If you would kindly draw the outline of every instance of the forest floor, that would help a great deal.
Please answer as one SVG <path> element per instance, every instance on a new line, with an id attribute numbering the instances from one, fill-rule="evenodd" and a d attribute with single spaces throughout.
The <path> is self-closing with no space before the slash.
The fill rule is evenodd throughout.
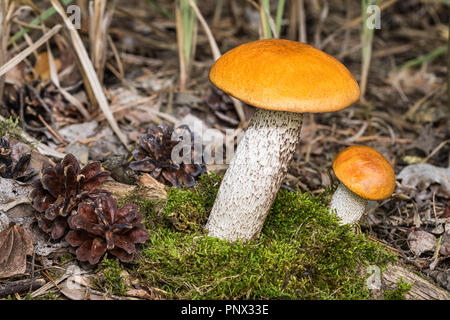
<path id="1" fill-rule="evenodd" d="M 438 2 L 409 0 L 393 2 L 381 11 L 381 29 L 375 31 L 366 90 L 360 101 L 339 112 L 320 114 L 309 114 L 304 117 L 301 141 L 281 189 L 319 195 L 337 181 L 330 166 L 335 155 L 346 146 L 359 144 L 375 148 L 391 162 L 397 177 L 397 186 L 392 196 L 386 200 L 369 203 L 369 211 L 360 222 L 359 232 L 385 247 L 403 263 L 450 291 L 450 113 L 447 89 L 447 45 L 449 34 L 448 6 Z M 224 134 L 228 128 L 237 134 L 249 123 L 241 123 L 231 100 L 212 86 L 207 76 L 213 59 L 208 39 L 199 24 L 194 57 L 185 89 L 179 89 L 179 55 L 177 47 L 176 22 L 143 1 L 119 1 L 108 29 L 108 40 L 103 42 L 105 55 L 103 79 L 104 90 L 114 116 L 130 145 L 134 146 L 149 127 L 164 123 L 176 126 L 200 121 L 204 128 L 214 128 Z M 87 122 L 75 107 L 67 107 L 67 101 L 55 85 L 36 68 L 36 56 L 32 55 L 8 73 L 0 114 L 6 117 L 17 116 L 25 133 L 58 152 L 73 153 L 83 165 L 91 160 L 104 162 L 114 158 L 129 160 L 130 155 L 108 125 L 101 110 L 90 102 L 90 94 L 83 85 L 83 77 L 76 65 L 76 56 L 64 35 L 51 39 L 52 53 L 61 65 L 59 79 L 62 87 L 85 106 L 93 118 Z M 347 1 L 328 1 L 326 6 L 315 6 L 313 1 L 306 8 L 306 42 L 339 59 L 361 83 L 361 53 L 360 8 L 346 5 Z M 250 2 L 240 5 L 225 5 L 220 16 L 215 18 L 214 1 L 205 1 L 200 8 L 222 53 L 242 44 L 259 38 L 259 13 Z M 287 18 L 282 30 L 283 38 L 299 39 L 295 27 L 289 27 Z M 89 43 L 87 21 L 83 20 L 80 33 L 85 43 Z M 208 170 L 223 174 L 227 165 L 207 165 Z M 9 49 L 10 58 L 25 48 L 17 45 Z M 45 22 L 50 27 L 62 21 L 56 15 Z M 249 120 L 255 108 L 244 105 L 245 117 Z M 33 30 L 29 35 L 36 39 L 41 31 Z M 20 105 L 20 95 L 25 96 L 25 107 Z M 30 21 L 25 13 L 22 20 Z M 46 103 L 47 109 L 42 106 L 42 98 Z"/>

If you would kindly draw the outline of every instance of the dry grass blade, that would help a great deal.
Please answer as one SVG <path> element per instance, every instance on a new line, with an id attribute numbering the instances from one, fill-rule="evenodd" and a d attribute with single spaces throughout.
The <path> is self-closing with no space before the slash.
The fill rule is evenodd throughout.
<path id="1" fill-rule="evenodd" d="M 368 9 L 370 5 L 378 5 L 380 1 L 365 0 L 361 0 L 362 12 L 362 30 L 361 34 L 362 52 L 361 78 L 360 82 L 361 100 L 365 102 L 365 94 L 367 86 L 369 72 L 371 60 L 372 53 L 372 49 L 374 33 L 374 29 L 368 27 L 367 23 L 368 15 Z"/>
<path id="2" fill-rule="evenodd" d="M 270 13 L 270 1 L 266 0 L 261 0 L 259 5 L 261 25 L 263 33 L 263 37 L 266 38 L 278 38 L 279 36 L 277 33 L 276 29 L 276 25 Z"/>
<path id="3" fill-rule="evenodd" d="M 445 141 L 444 141 L 437 146 L 428 156 L 421 161 L 420 162 L 420 163 L 424 163 L 428 162 L 428 160 L 432 157 L 441 149 L 447 144 L 450 143 L 450 139 L 449 139 Z"/>
<path id="4" fill-rule="evenodd" d="M 206 34 L 210 45 L 214 60 L 217 60 L 221 55 L 220 51 L 212 33 L 207 23 L 203 17 L 198 7 L 193 0 L 189 0 L 190 7 L 192 7 Z M 232 100 L 241 123 L 245 123 L 246 119 L 242 104 L 240 101 L 232 97 Z"/>
<path id="5" fill-rule="evenodd" d="M 121 131 L 110 109 L 101 85 L 91 61 L 90 60 L 87 52 L 78 33 L 75 29 L 60 3 L 56 0 L 51 0 L 52 5 L 54 6 L 58 13 L 63 19 L 69 31 L 73 45 L 84 71 L 97 102 L 114 132 L 118 137 L 124 146 L 129 150 L 131 150 L 127 143 L 127 138 Z"/>
<path id="6" fill-rule="evenodd" d="M 189 0 L 190 7 L 192 7 L 206 34 L 210 45 L 214 60 L 220 59 L 221 54 L 217 44 L 211 31 L 207 23 L 203 17 L 198 7 L 193 0 Z M 242 104 L 240 101 L 232 97 L 232 100 L 241 123 L 245 123 L 246 119 Z"/>
<path id="7" fill-rule="evenodd" d="M 276 33 L 278 36 L 279 38 L 281 35 L 281 31 L 283 16 L 284 14 L 285 0 L 278 0 L 276 16 L 275 25 L 276 29 Z"/>
<path id="8" fill-rule="evenodd" d="M 322 48 L 333 40 L 338 33 L 343 31 L 357 26 L 361 23 L 363 19 L 362 15 L 358 17 L 357 17 L 346 23 L 342 26 L 338 28 L 326 38 L 325 39 L 322 43 Z M 389 0 L 382 3 L 381 2 L 380 8 L 380 12 L 398 2 L 398 0 Z"/>
<path id="9" fill-rule="evenodd" d="M 47 41 L 47 48 L 50 70 L 50 77 L 52 81 L 64 97 L 73 105 L 77 108 L 79 112 L 83 115 L 85 119 L 90 120 L 91 120 L 91 117 L 89 113 L 81 102 L 73 96 L 70 93 L 60 86 L 60 84 L 56 69 L 55 61 L 53 57 L 49 43 Z"/>
<path id="10" fill-rule="evenodd" d="M 306 43 L 307 42 L 306 23 L 306 17 L 304 5 L 304 1 L 302 0 L 297 0 L 298 5 L 297 6 L 298 10 L 299 24 L 298 35 L 299 33 L 299 41 L 302 42 Z"/>
<path id="11" fill-rule="evenodd" d="M 31 46 L 30 46 L 21 52 L 2 66 L 0 68 L 0 76 L 2 76 L 12 69 L 18 64 L 22 61 L 35 50 L 42 45 L 58 32 L 62 27 L 61 25 L 57 25 L 54 27 L 40 38 L 40 39 Z"/>
<path id="12" fill-rule="evenodd" d="M 107 0 L 98 0 L 100 1 L 90 2 L 89 6 L 90 18 L 89 38 L 91 51 L 91 60 L 97 73 L 97 75 L 101 83 L 103 82 L 104 66 L 105 66 L 108 44 L 107 39 L 108 29 L 111 22 L 114 11 L 115 5 L 117 1 L 113 1 L 111 6 L 107 11 L 106 8 Z"/>
<path id="13" fill-rule="evenodd" d="M 56 151 L 44 144 L 42 144 L 38 141 L 24 132 L 21 133 L 21 138 L 25 141 L 31 145 L 34 145 L 40 153 L 44 155 L 53 157 L 57 159 L 61 159 L 66 155 L 57 151 Z M 0 115 L 0 121 L 7 121 L 4 117 Z"/>
<path id="14" fill-rule="evenodd" d="M 214 60 L 217 60 L 221 55 L 220 51 L 216 42 L 209 27 L 207 23 L 203 17 L 198 7 L 193 0 L 189 0 L 189 4 L 193 9 L 204 30 L 206 34 L 213 54 Z"/>
<path id="15" fill-rule="evenodd" d="M 108 35 L 108 42 L 113 52 L 118 68 L 119 78 L 124 85 L 126 85 L 126 82 L 124 69 L 122 61 L 120 57 L 119 51 L 117 49 L 110 35 Z"/>
<path id="16" fill-rule="evenodd" d="M 7 46 L 10 29 L 10 21 L 12 14 L 14 10 L 14 3 L 8 0 L 4 0 L 0 5 L 0 31 L 1 29 L 0 36 L 0 67 L 6 62 L 7 56 Z M 0 97 L 4 96 L 3 95 L 4 81 L 4 76 L 0 76 Z"/>
<path id="17" fill-rule="evenodd" d="M 178 4 L 175 9 L 176 17 L 177 40 L 178 46 L 178 52 L 180 68 L 180 90 L 184 90 L 187 80 L 187 73 L 185 61 L 183 53 L 184 52 L 183 35 L 183 28 L 181 14 Z"/>
<path id="18" fill-rule="evenodd" d="M 15 43 L 22 37 L 30 31 L 30 29 L 40 29 L 42 28 L 41 23 L 45 21 L 51 17 L 55 12 L 54 8 L 52 7 L 43 12 L 36 18 L 29 23 L 25 24 L 18 22 L 18 24 L 24 26 L 17 33 L 12 36 L 7 45 L 10 46 Z M 63 0 L 64 5 L 68 5 L 75 0 Z M 40 12 L 40 11 L 39 7 L 35 12 Z M 27 8 L 29 7 L 23 6 L 20 8 Z M 14 18 L 15 22 L 18 20 Z"/>

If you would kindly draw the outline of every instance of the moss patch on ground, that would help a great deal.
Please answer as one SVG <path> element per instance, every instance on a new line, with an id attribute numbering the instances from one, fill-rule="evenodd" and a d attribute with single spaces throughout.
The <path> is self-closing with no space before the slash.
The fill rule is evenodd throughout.
<path id="1" fill-rule="evenodd" d="M 114 258 L 109 258 L 105 256 L 102 261 L 98 268 L 97 273 L 97 277 L 95 278 L 93 283 L 95 288 L 103 292 L 110 294 L 120 295 L 124 295 L 128 288 L 125 279 L 121 276 L 124 269 L 121 265 L 119 260 Z"/>
<path id="2" fill-rule="evenodd" d="M 14 120 L 13 118 L 10 118 L 3 121 L 0 121 L 0 137 L 5 136 L 3 135 L 9 134 L 14 137 L 20 141 L 25 142 L 21 136 L 23 132 L 19 124 L 19 122 L 18 118 Z"/>
<path id="3" fill-rule="evenodd" d="M 156 204 L 131 196 L 123 200 L 136 202 L 145 216 L 145 224 L 151 237 L 141 248 L 140 255 L 131 271 L 139 278 L 142 284 L 165 290 L 169 299 L 367 299 L 371 295 L 365 284 L 365 270 L 368 265 L 376 265 L 382 268 L 389 262 L 394 260 L 393 256 L 378 244 L 368 240 L 365 236 L 353 233 L 350 227 L 339 225 L 336 217 L 328 212 L 329 193 L 315 196 L 298 192 L 280 191 L 268 217 L 261 235 L 257 241 L 231 243 L 207 236 L 203 229 L 220 185 L 220 177 L 214 174 L 203 175 L 196 187 L 187 190 L 169 189 L 167 202 L 161 210 L 155 210 Z"/>
<path id="4" fill-rule="evenodd" d="M 387 290 L 384 292 L 384 296 L 386 300 L 405 300 L 405 294 L 411 290 L 412 285 L 406 282 L 402 278 L 397 284 L 397 288 L 396 288 L 392 290 Z"/>

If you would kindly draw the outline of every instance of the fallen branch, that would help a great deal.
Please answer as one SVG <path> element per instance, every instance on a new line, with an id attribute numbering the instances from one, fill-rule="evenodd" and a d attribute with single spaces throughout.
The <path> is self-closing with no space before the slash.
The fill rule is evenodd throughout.
<path id="1" fill-rule="evenodd" d="M 0 284 L 0 298 L 4 298 L 10 295 L 17 293 L 22 293 L 27 291 L 31 289 L 31 290 L 35 290 L 43 286 L 46 282 L 44 279 L 40 278 L 39 279 L 35 279 L 31 280 L 31 279 L 15 281 L 4 284 Z"/>
<path id="2" fill-rule="evenodd" d="M 410 300 L 450 300 L 450 292 L 437 286 L 433 282 L 419 276 L 412 270 L 399 264 L 390 264 L 382 275 L 382 284 L 388 289 L 395 289 L 399 281 L 403 281 L 412 285 L 411 289 L 405 293 L 405 299 Z"/>

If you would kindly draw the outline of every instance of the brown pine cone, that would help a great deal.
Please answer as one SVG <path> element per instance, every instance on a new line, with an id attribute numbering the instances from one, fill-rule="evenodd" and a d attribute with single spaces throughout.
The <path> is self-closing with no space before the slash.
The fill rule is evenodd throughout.
<path id="1" fill-rule="evenodd" d="M 71 246 L 77 247 L 75 252 L 78 260 L 82 262 L 86 261 L 93 265 L 97 264 L 106 252 L 113 254 L 123 262 L 133 262 L 136 252 L 136 243 L 144 243 L 149 237 L 148 233 L 141 223 L 143 216 L 139 213 L 136 205 L 132 204 L 127 204 L 118 210 L 116 201 L 111 196 L 105 195 L 101 195 L 95 198 L 90 198 L 83 202 L 79 205 L 77 214 L 69 217 L 68 222 L 71 229 L 68 233 L 65 238 Z"/>
<path id="2" fill-rule="evenodd" d="M 55 166 L 48 166 L 43 169 L 41 179 L 35 183 L 35 187 L 31 194 L 33 206 L 37 211 L 44 214 L 39 217 L 39 226 L 45 232 L 51 234 L 52 239 L 56 240 L 65 235 L 67 228 L 67 218 L 77 207 L 80 201 L 93 191 L 110 176 L 108 171 L 102 171 L 100 162 L 92 162 L 81 169 L 75 157 L 71 154 L 67 154 L 61 162 Z"/>
<path id="3" fill-rule="evenodd" d="M 192 144 L 191 149 L 191 164 L 174 164 L 171 159 L 172 149 L 183 140 L 172 140 L 173 128 L 165 124 L 162 124 L 157 127 L 149 128 L 148 133 L 141 136 L 137 149 L 133 151 L 134 161 L 130 163 L 130 168 L 135 171 L 145 172 L 149 173 L 154 178 L 163 183 L 180 188 L 181 186 L 191 187 L 195 185 L 195 178 L 206 172 L 206 167 L 201 156 L 197 157 L 203 162 L 201 164 L 195 163 L 196 157 L 195 152 L 193 135 L 187 126 L 181 126 L 176 130 L 186 130 L 191 137 Z"/>

